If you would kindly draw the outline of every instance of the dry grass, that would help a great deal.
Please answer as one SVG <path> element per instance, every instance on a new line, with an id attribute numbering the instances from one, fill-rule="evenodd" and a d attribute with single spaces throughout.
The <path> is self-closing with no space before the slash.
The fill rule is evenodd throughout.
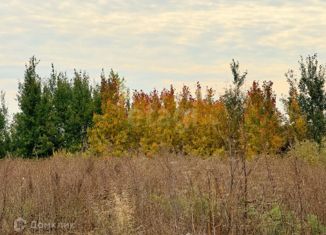
<path id="1" fill-rule="evenodd" d="M 248 163 L 249 174 L 248 179 L 248 194 L 246 203 L 243 194 L 244 182 L 240 168 L 236 171 L 234 189 L 230 191 L 230 175 L 227 161 L 216 159 L 204 159 L 176 156 L 167 156 L 150 159 L 141 157 L 135 158 L 69 158 L 57 156 L 49 159 L 39 160 L 5 159 L 0 161 L 0 234 L 14 234 L 13 223 L 16 218 L 21 217 L 29 222 L 34 220 L 43 223 L 55 223 L 57 228 L 30 229 L 28 225 L 23 234 L 45 234 L 49 232 L 55 234 L 257 234 L 324 234 L 326 222 L 326 173 L 325 166 L 316 164 L 310 165 L 295 158 L 271 159 L 267 162 L 271 172 L 267 173 L 265 159 L 259 159 Z M 58 228 L 58 223 L 74 223 L 73 229 Z"/>

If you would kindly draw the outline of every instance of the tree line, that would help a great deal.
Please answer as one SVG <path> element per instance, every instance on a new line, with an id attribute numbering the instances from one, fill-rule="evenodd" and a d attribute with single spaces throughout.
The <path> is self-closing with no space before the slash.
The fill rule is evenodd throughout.
<path id="1" fill-rule="evenodd" d="M 0 157 L 11 155 L 25 157 L 50 157 L 54 152 L 64 150 L 70 152 L 88 151 L 95 155 L 107 155 L 143 154 L 150 156 L 162 151 L 166 151 L 186 155 L 209 156 L 226 154 L 230 156 L 241 154 L 247 158 L 259 154 L 270 154 L 285 151 L 291 147 L 294 143 L 308 139 L 313 140 L 321 146 L 326 132 L 325 111 L 326 107 L 325 78 L 325 66 L 318 63 L 317 54 L 299 59 L 299 73 L 297 77 L 292 69 L 285 74 L 289 87 L 288 97 L 282 99 L 285 109 L 285 113 L 280 112 L 276 105 L 276 96 L 271 81 L 258 82 L 254 81 L 248 91 L 244 91 L 243 85 L 247 76 L 247 72 L 241 73 L 238 62 L 233 60 L 230 65 L 234 83 L 220 97 L 216 97 L 214 89 L 208 87 L 203 89 L 198 81 L 194 95 L 188 86 L 183 86 L 181 92 L 177 93 L 173 85 L 160 91 L 155 89 L 149 93 L 139 90 L 130 91 L 125 85 L 125 79 L 112 70 L 107 75 L 102 71 L 100 84 L 92 85 L 87 73 L 75 70 L 71 79 L 63 72 L 57 72 L 53 65 L 49 78 L 41 78 L 36 71 L 39 61 L 33 56 L 26 65 L 23 83 L 19 83 L 17 98 L 20 111 L 14 115 L 13 120 L 9 123 L 4 91 L 0 96 Z"/>

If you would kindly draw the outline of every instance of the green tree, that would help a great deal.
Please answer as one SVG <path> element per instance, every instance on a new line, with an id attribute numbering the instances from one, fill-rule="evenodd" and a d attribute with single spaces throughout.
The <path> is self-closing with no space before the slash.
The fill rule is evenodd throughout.
<path id="1" fill-rule="evenodd" d="M 102 114 L 101 103 L 101 86 L 97 84 L 96 84 L 94 88 L 93 89 L 93 95 L 92 93 L 93 100 L 93 104 L 94 110 L 93 110 L 95 114 Z"/>
<path id="2" fill-rule="evenodd" d="M 9 140 L 8 127 L 8 110 L 5 103 L 5 93 L 1 91 L 0 94 L 0 158 L 5 156 L 7 153 L 9 149 L 9 144 L 10 144 Z"/>
<path id="3" fill-rule="evenodd" d="M 242 198 L 244 208 L 243 213 L 243 218 L 245 223 L 246 223 L 248 215 L 247 216 L 248 206 L 247 200 L 248 196 L 248 171 L 247 169 L 246 158 L 247 136 L 244 129 L 244 105 L 245 101 L 244 96 L 241 90 L 247 75 L 247 72 L 241 73 L 239 67 L 239 62 L 232 60 L 230 65 L 233 77 L 233 86 L 226 91 L 221 100 L 222 100 L 225 106 L 226 114 L 226 125 L 223 130 L 220 131 L 225 138 L 225 145 L 228 152 L 229 161 L 230 177 L 230 195 L 234 194 L 233 193 L 235 179 L 236 163 L 237 161 L 241 160 L 243 180 L 241 187 L 243 190 L 243 200 Z M 231 224 L 233 223 L 233 219 L 231 216 L 230 219 Z M 242 233 L 246 234 L 246 229 Z"/>
<path id="4" fill-rule="evenodd" d="M 72 136 L 68 132 L 70 119 L 72 115 L 72 86 L 66 75 L 62 73 L 56 73 L 53 68 L 49 84 L 51 84 L 53 97 L 54 119 L 54 123 L 56 127 L 55 140 L 54 144 L 56 150 L 65 149 L 69 149 L 70 145 L 69 137 Z"/>
<path id="5" fill-rule="evenodd" d="M 325 66 L 319 65 L 316 54 L 312 55 L 314 56 L 309 56 L 304 60 L 301 56 L 301 60 L 299 61 L 300 67 L 301 76 L 299 82 L 299 103 L 301 108 L 307 119 L 308 129 L 309 136 L 321 146 L 322 139 L 325 134 L 326 126 L 324 112 L 326 104 L 325 85 Z"/>
<path id="6" fill-rule="evenodd" d="M 42 88 L 41 99 L 39 104 L 37 108 L 36 119 L 37 125 L 36 130 L 37 128 L 38 137 L 35 142 L 34 150 L 33 155 L 40 156 L 47 156 L 52 155 L 55 149 L 56 135 L 57 129 L 54 122 L 55 115 L 54 117 L 53 102 L 53 97 L 48 84 L 44 84 Z"/>
<path id="7" fill-rule="evenodd" d="M 64 149 L 73 152 L 86 149 L 87 145 L 87 130 L 92 124 L 92 119 L 96 104 L 94 100 L 98 94 L 94 93 L 92 87 L 89 81 L 89 76 L 85 73 L 75 71 L 73 79 L 70 81 L 64 73 L 56 73 L 53 67 L 51 77 L 48 84 L 53 96 L 53 119 L 51 122 L 55 123 L 56 131 L 52 133 L 55 137 L 53 140 L 55 150 Z M 93 93 L 95 98 L 93 100 Z"/>
<path id="8" fill-rule="evenodd" d="M 92 88 L 89 82 L 89 77 L 86 73 L 76 72 L 75 70 L 75 74 L 72 85 L 71 115 L 69 116 L 68 121 L 67 134 L 68 150 L 75 151 L 81 150 L 85 150 L 87 146 L 87 129 L 92 126 L 92 121 L 94 109 L 92 94 Z"/>
<path id="9" fill-rule="evenodd" d="M 39 109 L 42 99 L 42 94 L 41 83 L 40 78 L 36 72 L 36 67 L 38 63 L 35 57 L 32 57 L 27 64 L 23 83 L 19 83 L 18 100 L 18 104 L 21 111 L 15 115 L 14 120 L 14 145 L 16 154 L 27 157 L 36 156 L 37 152 L 36 147 L 38 144 L 40 133 L 38 119 L 40 113 Z"/>
<path id="10" fill-rule="evenodd" d="M 283 102 L 287 116 L 287 121 L 286 125 L 287 129 L 287 134 L 288 144 L 293 145 L 297 141 L 302 141 L 306 138 L 307 134 L 307 123 L 306 118 L 300 106 L 299 101 L 299 94 L 297 86 L 297 81 L 294 77 L 293 70 L 289 70 L 285 75 L 287 79 L 289 86 L 289 94 L 287 98 L 282 100 Z"/>
<path id="11" fill-rule="evenodd" d="M 239 67 L 239 62 L 232 60 L 230 65 L 233 77 L 233 85 L 230 89 L 226 90 L 225 94 L 221 98 L 226 108 L 227 114 L 227 125 L 226 130 L 221 130 L 221 132 L 224 132 L 226 142 L 225 144 L 227 149 L 229 153 L 229 157 L 231 158 L 235 157 L 236 153 L 239 151 L 241 130 L 243 121 L 244 107 L 244 96 L 241 91 L 241 87 L 243 86 L 245 79 L 247 75 L 247 72 L 241 73 Z"/>

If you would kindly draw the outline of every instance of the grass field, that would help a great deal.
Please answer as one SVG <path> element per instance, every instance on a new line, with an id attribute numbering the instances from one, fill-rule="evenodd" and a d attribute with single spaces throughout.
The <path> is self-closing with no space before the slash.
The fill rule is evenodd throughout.
<path id="1" fill-rule="evenodd" d="M 0 163 L 0 234 L 27 234 L 177 234 L 326 234 L 326 173 L 325 166 L 321 164 L 309 164 L 296 158 L 260 158 L 247 162 L 248 173 L 246 186 L 240 164 L 236 164 L 233 187 L 230 191 L 229 161 L 214 158 L 204 159 L 192 157 L 162 155 L 151 159 L 143 157 L 123 158 L 66 157 L 60 155 L 43 160 L 3 159 Z"/>

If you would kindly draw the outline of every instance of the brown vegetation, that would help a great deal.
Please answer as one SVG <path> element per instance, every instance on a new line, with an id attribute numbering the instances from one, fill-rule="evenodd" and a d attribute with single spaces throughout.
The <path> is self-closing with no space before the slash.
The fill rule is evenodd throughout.
<path id="1" fill-rule="evenodd" d="M 324 165 L 317 163 L 311 164 L 293 157 L 283 158 L 260 158 L 247 162 L 248 175 L 247 180 L 247 192 L 244 192 L 244 181 L 240 162 L 235 164 L 236 168 L 232 192 L 230 189 L 230 175 L 228 161 L 215 158 L 205 159 L 191 157 L 162 155 L 153 159 L 144 157 L 120 158 L 67 157 L 63 155 L 41 160 L 4 159 L 0 161 L 0 234 L 14 234 L 13 222 L 16 218 L 21 217 L 29 223 L 33 220 L 44 223 L 75 223 L 70 231 L 58 228 L 50 228 L 31 229 L 29 225 L 24 230 L 25 234 L 44 234 L 51 232 L 58 234 L 127 234 L 321 234 L 325 233 L 326 215 L 326 171 Z M 269 171 L 265 170 L 268 163 Z"/>

